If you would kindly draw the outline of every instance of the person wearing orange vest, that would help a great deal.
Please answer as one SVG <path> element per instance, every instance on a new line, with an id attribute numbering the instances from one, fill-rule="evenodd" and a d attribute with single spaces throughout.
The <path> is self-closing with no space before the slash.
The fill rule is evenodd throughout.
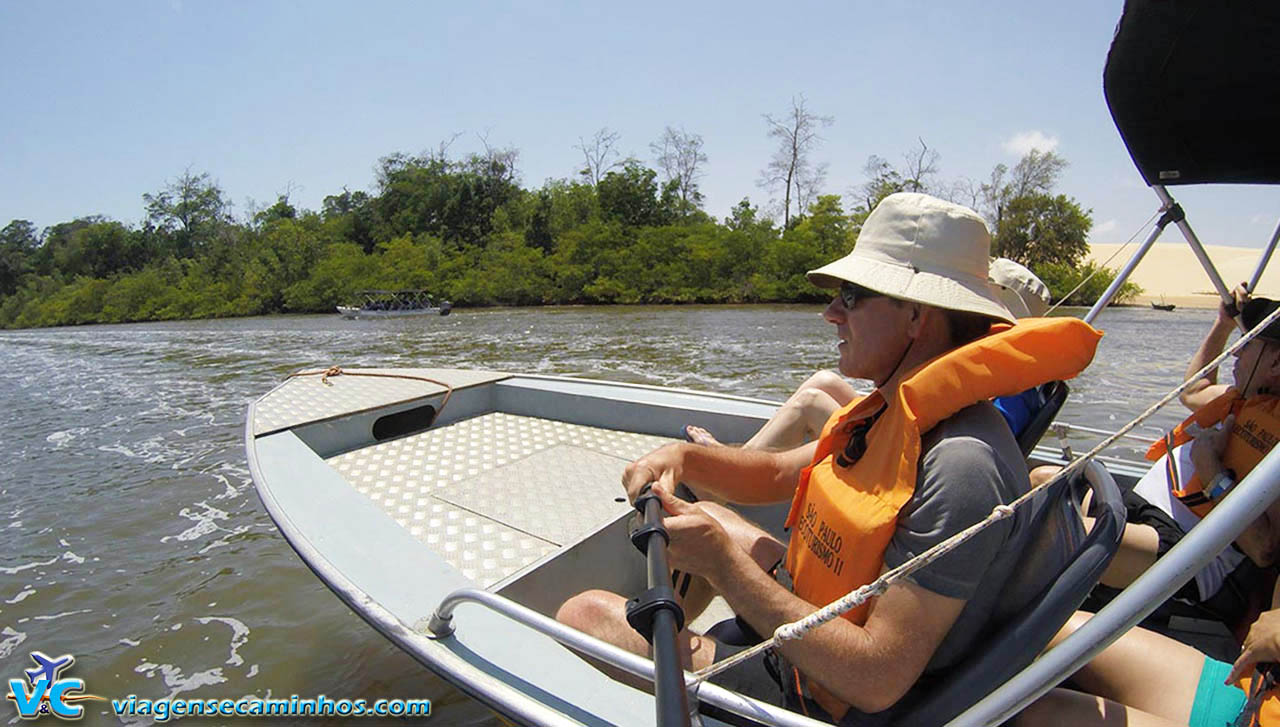
<path id="1" fill-rule="evenodd" d="M 1248 473 L 1280 436 L 1280 387 L 1270 381 L 1258 358 L 1248 355 L 1236 359 L 1233 384 L 1219 383 L 1216 370 L 1191 383 L 1183 402 L 1196 407 L 1195 413 L 1151 447 L 1146 457 L 1156 463 L 1124 497 L 1128 520 L 1121 547 L 1094 592 L 1089 608 L 1094 611 L 1148 569 L 1155 561 L 1180 541 L 1223 495 L 1228 486 Z M 1227 547 L 1169 599 L 1197 606 L 1204 617 L 1219 620 L 1241 637 L 1270 595 L 1268 563 L 1249 555 L 1248 532 L 1243 541 Z M 1243 286 L 1236 288 L 1233 307 L 1220 306 L 1216 321 L 1194 356 L 1188 375 L 1192 375 L 1220 353 L 1235 322 L 1231 315 L 1233 308 L 1247 326 L 1264 318 L 1271 302 L 1264 298 L 1251 300 Z M 1260 333 L 1263 339 L 1280 340 L 1280 326 Z M 1033 482 L 1047 474 L 1038 469 L 1031 474 Z M 1209 447 L 1208 438 L 1218 438 L 1217 447 Z M 1196 434 L 1207 441 L 1195 445 Z"/>
<path id="2" fill-rule="evenodd" d="M 1234 686 L 1239 679 L 1250 679 L 1255 663 L 1280 661 L 1280 589 L 1272 589 L 1270 608 L 1249 626 L 1243 649 L 1234 665 L 1212 659 L 1191 646 L 1137 627 L 1103 651 L 1070 679 L 1074 689 L 1055 689 L 1023 713 L 1019 725 L 1221 725 L 1233 722 L 1245 702 L 1248 685 Z M 1277 397 L 1280 392 L 1280 321 L 1266 327 L 1238 353 L 1233 369 L 1233 385 L 1225 388 L 1172 434 L 1172 445 L 1190 442 L 1193 477 L 1179 477 L 1186 484 L 1174 493 L 1193 500 L 1202 513 L 1232 492 L 1236 479 L 1244 477 L 1275 442 Z M 1280 503 L 1274 504 L 1249 525 L 1235 542 L 1253 563 L 1268 567 L 1280 559 Z M 1241 321 L 1250 330 L 1279 307 L 1280 302 L 1257 297 L 1241 305 Z M 1280 727 L 1280 695 L 1268 693 L 1260 713 L 1262 727 Z M 1089 614 L 1078 613 L 1057 637 L 1060 641 L 1086 621 Z M 1193 440 L 1185 433 L 1194 421 L 1200 432 Z M 1217 343 L 1219 353 L 1226 340 Z"/>
<path id="3" fill-rule="evenodd" d="M 819 440 L 782 453 L 678 443 L 657 450 L 629 465 L 622 481 L 631 498 L 652 481 L 667 513 L 671 567 L 697 575 L 732 606 L 743 631 L 766 635 L 967 527 L 1028 490 L 1027 468 L 1009 427 L 988 400 L 1051 380 L 1069 378 L 1088 364 L 1100 334 L 1076 319 L 1033 319 L 1012 327 L 1013 317 L 986 282 L 990 239 L 982 219 L 966 208 L 925 195 L 899 193 L 884 199 L 867 219 L 852 254 L 809 273 L 812 283 L 839 291 L 822 315 L 837 331 L 840 373 L 873 381 L 877 390 L 834 413 Z M 855 611 L 714 679 L 726 687 L 844 725 L 885 723 L 921 677 L 943 671 L 974 645 L 993 616 L 995 603 L 1029 534 L 1029 514 L 1021 510 Z M 648 644 L 624 621 L 625 596 L 590 590 L 567 601 L 556 614 L 560 620 L 636 653 L 647 654 Z M 790 540 L 786 546 L 732 511 L 708 502 L 687 503 L 671 494 L 679 481 L 700 493 L 743 505 L 791 501 Z M 742 647 L 686 631 L 680 635 L 687 666 L 700 669 Z"/>

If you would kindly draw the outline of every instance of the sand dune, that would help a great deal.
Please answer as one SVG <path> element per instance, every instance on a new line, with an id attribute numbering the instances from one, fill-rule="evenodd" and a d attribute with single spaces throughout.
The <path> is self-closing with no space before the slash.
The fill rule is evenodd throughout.
<path id="1" fill-rule="evenodd" d="M 1145 290 L 1135 301 L 1141 304 L 1160 300 L 1186 307 L 1217 307 L 1218 298 L 1208 277 L 1188 244 L 1180 241 L 1154 244 L 1130 278 Z M 1251 278 L 1263 252 L 1261 248 L 1221 246 L 1206 246 L 1206 252 L 1229 288 Z M 1102 263 L 1115 270 L 1124 266 L 1139 246 L 1140 242 L 1133 242 L 1108 262 L 1122 245 L 1118 244 L 1093 244 L 1086 259 Z M 1258 286 L 1258 294 L 1280 298 L 1280 253 L 1272 259 Z M 1178 239 L 1176 230 L 1167 233 Z"/>

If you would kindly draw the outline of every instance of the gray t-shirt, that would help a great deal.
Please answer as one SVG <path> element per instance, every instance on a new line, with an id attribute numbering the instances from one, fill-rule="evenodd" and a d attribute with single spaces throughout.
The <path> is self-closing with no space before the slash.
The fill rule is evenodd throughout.
<path id="1" fill-rule="evenodd" d="M 988 401 L 967 407 L 935 427 L 922 438 L 922 454 L 914 495 L 899 513 L 898 527 L 885 553 L 885 566 L 895 567 L 986 517 L 997 505 L 1009 503 L 1029 490 L 1026 462 L 1005 420 Z M 1031 508 L 1020 508 L 1013 517 L 996 522 L 960 547 L 909 577 L 916 584 L 939 595 L 968 600 L 956 621 L 927 665 L 926 674 L 956 663 L 987 628 L 1006 583 L 1030 536 Z"/>
<path id="2" fill-rule="evenodd" d="M 922 452 L 914 495 L 899 513 L 897 528 L 885 553 L 885 567 L 897 566 L 986 517 L 997 505 L 1010 503 L 1030 489 L 1025 461 L 1006 421 L 990 402 L 981 402 L 965 408 L 922 436 Z M 1001 519 L 955 550 L 907 578 L 916 584 L 939 595 L 968 600 L 956 621 L 939 646 L 914 689 L 929 687 L 930 674 L 958 662 L 988 627 L 997 602 L 1019 556 L 1029 540 L 1031 508 L 1020 508 L 1012 518 Z M 869 727 L 889 724 L 896 708 L 912 703 L 910 691 L 895 707 L 876 714 L 864 714 L 853 708 L 839 723 L 843 726 Z"/>

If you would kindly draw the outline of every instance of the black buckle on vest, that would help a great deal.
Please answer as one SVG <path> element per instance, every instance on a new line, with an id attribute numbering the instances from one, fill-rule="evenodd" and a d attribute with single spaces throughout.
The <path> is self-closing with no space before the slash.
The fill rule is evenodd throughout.
<path id="1" fill-rule="evenodd" d="M 863 457 L 868 449 L 867 440 L 868 434 L 876 422 L 888 407 L 881 407 L 878 411 L 858 424 L 851 430 L 850 437 L 844 448 L 843 452 L 837 455 L 836 462 L 840 467 L 849 468 Z"/>

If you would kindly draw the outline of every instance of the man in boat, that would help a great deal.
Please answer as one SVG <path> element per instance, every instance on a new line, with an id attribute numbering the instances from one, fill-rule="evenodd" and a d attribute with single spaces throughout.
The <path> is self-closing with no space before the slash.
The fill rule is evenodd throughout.
<path id="1" fill-rule="evenodd" d="M 1224 724 L 1233 720 L 1245 702 L 1245 690 L 1226 684 L 1250 675 L 1256 662 L 1280 660 L 1280 591 L 1271 588 L 1270 609 L 1249 626 L 1242 653 L 1234 665 L 1214 660 L 1190 646 L 1141 628 L 1129 631 L 1071 678 L 1072 685 L 1084 691 L 1057 689 L 1023 714 L 1020 725 L 1126 724 L 1131 725 Z M 1270 450 L 1280 426 L 1280 388 L 1280 322 L 1272 322 L 1238 352 L 1233 371 L 1233 387 L 1220 386 L 1220 396 L 1205 403 L 1184 425 L 1196 422 L 1201 430 L 1190 444 L 1190 470 L 1194 469 L 1197 485 L 1188 492 L 1202 495 L 1199 506 L 1212 507 Z M 1267 567 L 1280 560 L 1280 501 L 1272 505 L 1242 532 L 1235 542 L 1252 563 Z M 1252 329 L 1280 306 L 1279 301 L 1241 296 L 1236 299 L 1245 329 Z M 1280 727 L 1280 697 L 1272 695 L 1264 709 L 1263 727 Z M 1061 640 L 1089 619 L 1089 614 L 1079 612 L 1056 638 Z M 1222 351 L 1229 331 L 1215 341 L 1212 332 L 1205 345 L 1216 350 L 1203 358 L 1205 363 Z M 1126 527 L 1126 540 L 1116 558 L 1133 557 L 1132 524 Z M 1234 579 L 1243 588 L 1269 588 L 1271 579 L 1248 584 L 1237 574 Z M 1154 532 L 1142 570 L 1156 560 Z M 1167 549 L 1161 530 L 1161 555 Z M 1219 314 L 1219 322 L 1231 315 L 1224 311 Z M 1187 584 L 1194 587 L 1201 574 Z M 1253 578 L 1263 577 L 1255 567 Z"/>
<path id="2" fill-rule="evenodd" d="M 818 441 L 782 453 L 677 443 L 653 452 L 628 466 L 623 483 L 632 499 L 650 481 L 667 511 L 671 567 L 700 576 L 730 604 L 743 630 L 768 635 L 976 522 L 1029 489 L 1026 467 L 1011 430 L 989 401 L 1044 382 L 1071 377 L 1089 363 L 1098 334 L 1077 319 L 1044 320 L 989 334 L 992 323 L 1014 321 L 987 281 L 989 237 L 982 219 L 966 208 L 921 194 L 895 194 L 885 199 L 867 219 L 853 253 L 808 274 L 812 283 L 839 291 L 822 315 L 837 329 L 840 373 L 873 381 L 877 391 L 836 411 Z M 842 724 L 879 723 L 922 677 L 942 672 L 969 650 L 983 633 L 1028 534 L 1028 513 L 1021 509 L 905 581 L 890 586 L 882 595 L 799 639 L 722 674 L 715 681 L 743 693 Z M 591 590 L 567 601 L 556 614 L 560 620 L 637 653 L 648 653 L 648 643 L 626 624 L 624 596 Z M 670 494 L 680 481 L 702 494 L 737 503 L 791 502 L 789 547 L 726 508 L 704 502 L 688 503 Z M 679 636 L 687 665 L 698 670 L 742 648 L 686 631 Z M 693 592 L 687 609 L 697 611 Z"/>
<path id="3" fill-rule="evenodd" d="M 777 412 L 742 446 L 750 449 L 781 450 L 794 448 L 817 438 L 830 415 L 850 402 L 857 394 L 852 384 L 844 377 L 827 368 L 812 375 L 779 407 Z M 1041 317 L 1048 311 L 1051 300 L 1048 287 L 1028 268 L 1008 258 L 993 258 L 989 264 L 988 279 L 1001 301 L 1016 318 Z M 1016 396 L 1000 398 L 994 402 L 1018 436 L 1033 412 L 1030 408 L 1040 406 L 1039 390 L 1033 389 Z M 685 438 L 697 444 L 716 445 L 720 443 L 710 432 L 700 426 L 685 426 Z"/>

